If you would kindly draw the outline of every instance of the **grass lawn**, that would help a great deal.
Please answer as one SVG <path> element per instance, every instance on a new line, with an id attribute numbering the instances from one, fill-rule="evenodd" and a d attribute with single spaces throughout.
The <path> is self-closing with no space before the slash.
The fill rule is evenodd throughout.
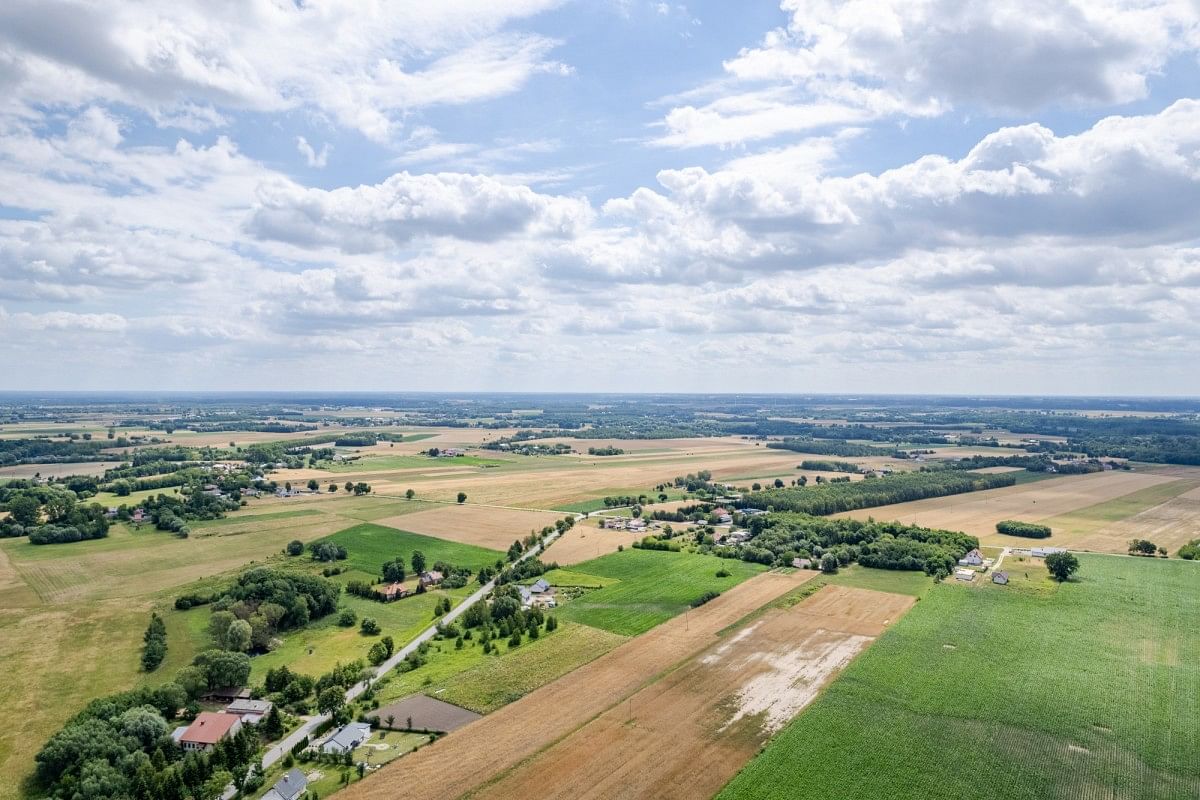
<path id="1" fill-rule="evenodd" d="M 368 523 L 357 525 L 329 536 L 325 540 L 344 546 L 349 551 L 347 566 L 375 575 L 379 574 L 382 564 L 399 556 L 408 561 L 413 551 L 422 551 L 430 565 L 439 560 L 455 565 L 468 566 L 475 572 L 484 566 L 493 565 L 497 559 L 504 559 L 504 554 L 496 551 Z"/>
<path id="2" fill-rule="evenodd" d="M 493 642 L 502 652 L 485 656 L 477 639 L 467 642 L 462 650 L 456 650 L 452 641 L 435 642 L 427 664 L 411 672 L 391 674 L 388 685 L 380 691 L 381 705 L 418 692 L 481 713 L 489 713 L 609 651 L 626 640 L 626 637 L 580 624 L 563 622 L 556 630 L 535 640 L 526 640 L 518 647 L 510 649 L 503 638 Z"/>
<path id="3" fill-rule="evenodd" d="M 1180 800 L 1200 796 L 1200 564 L 1081 554 L 1079 578 L 1063 585 L 1049 583 L 1040 564 L 1004 564 L 1017 579 L 1008 586 L 940 584 L 857 660 L 724 789 L 718 799 L 763 798 L 886 798 L 1031 800 L 1105 797 L 1126 800 Z"/>
<path id="4" fill-rule="evenodd" d="M 825 575 L 815 579 L 822 584 L 838 585 L 864 589 L 922 597 L 934 586 L 933 578 L 919 571 L 906 571 L 869 568 L 855 564 L 841 569 L 837 574 Z"/>
<path id="5" fill-rule="evenodd" d="M 686 610 L 692 602 L 708 591 L 723 592 L 766 568 L 761 565 L 697 554 L 629 549 L 577 564 L 571 572 L 618 580 L 613 584 L 587 593 L 562 605 L 558 616 L 623 635 L 638 635 Z M 716 578 L 716 572 L 722 569 L 729 571 L 730 577 Z"/>
<path id="6" fill-rule="evenodd" d="M 256 513 L 235 513 L 220 519 L 194 521 L 189 523 L 189 528 L 194 531 L 248 523 L 319 515 L 323 513 L 321 510 L 304 508 L 270 512 Z"/>

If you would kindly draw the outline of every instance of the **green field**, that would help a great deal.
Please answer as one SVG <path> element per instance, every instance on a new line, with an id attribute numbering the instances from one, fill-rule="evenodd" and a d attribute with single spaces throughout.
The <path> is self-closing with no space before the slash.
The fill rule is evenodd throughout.
<path id="1" fill-rule="evenodd" d="M 838 573 L 831 575 L 824 575 L 813 580 L 822 584 L 838 585 L 921 597 L 934 586 L 933 578 L 919 571 L 906 571 L 868 568 L 855 564 L 840 569 Z"/>
<path id="2" fill-rule="evenodd" d="M 1097 555 L 1082 557 L 1079 579 L 1063 585 L 1050 584 L 1038 572 L 1007 587 L 939 584 L 855 662 L 723 790 L 719 800 L 802 797 L 816 799 L 886 798 L 1032 800 L 1088 798 L 1183 800 L 1200 796 L 1200 564 Z"/>
<path id="3" fill-rule="evenodd" d="M 504 554 L 497 551 L 436 538 L 365 522 L 322 539 L 345 547 L 349 554 L 346 565 L 354 569 L 375 575 L 379 573 L 383 563 L 399 556 L 404 558 L 407 562 L 414 550 L 422 552 L 430 565 L 439 560 L 458 566 L 466 566 L 475 571 L 484 566 L 493 565 L 497 559 L 503 559 Z"/>
<path id="4" fill-rule="evenodd" d="M 561 608 L 561 617 L 623 635 L 637 635 L 685 611 L 691 603 L 707 591 L 723 592 L 765 569 L 762 565 L 704 555 L 630 549 L 574 565 L 571 572 L 613 579 L 617 582 L 566 602 Z M 715 573 L 722 568 L 730 572 L 730 577 L 717 578 Z"/>
<path id="5" fill-rule="evenodd" d="M 427 664 L 411 672 L 391 674 L 388 685 L 380 691 L 381 704 L 419 692 L 482 713 L 488 713 L 598 657 L 625 641 L 626 637 L 576 623 L 564 622 L 553 632 L 544 634 L 537 640 L 526 640 L 518 647 L 510 649 L 503 639 L 492 642 L 501 652 L 484 656 L 477 640 L 467 642 L 463 650 L 455 650 L 451 641 L 435 642 Z"/>
<path id="6" fill-rule="evenodd" d="M 474 456 L 462 456 L 442 458 L 417 455 L 406 456 L 402 455 L 375 455 L 371 454 L 358 459 L 334 462 L 322 463 L 320 468 L 331 473 L 366 472 L 413 469 L 437 470 L 447 468 L 468 466 L 477 467 L 502 465 L 512 461 Z"/>

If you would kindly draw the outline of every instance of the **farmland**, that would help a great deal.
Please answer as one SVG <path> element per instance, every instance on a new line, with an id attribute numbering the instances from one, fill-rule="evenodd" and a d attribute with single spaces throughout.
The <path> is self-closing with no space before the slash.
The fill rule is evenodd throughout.
<path id="1" fill-rule="evenodd" d="M 430 565 L 440 560 L 456 566 L 466 566 L 475 571 L 482 567 L 493 564 L 504 555 L 497 551 L 409 532 L 371 523 L 364 523 L 341 531 L 323 540 L 345 547 L 349 553 L 345 566 L 371 574 L 377 574 L 383 563 L 402 555 L 407 560 L 413 551 L 422 551 Z"/>
<path id="2" fill-rule="evenodd" d="M 388 518 L 380 520 L 380 524 L 401 527 L 409 531 L 462 543 L 503 551 L 513 542 L 556 522 L 569 514 L 456 504 L 440 506 L 394 519 Z"/>
<path id="3" fill-rule="evenodd" d="M 684 611 L 694 601 L 707 591 L 723 592 L 764 569 L 759 565 L 683 553 L 626 550 L 572 566 L 572 572 L 617 580 L 603 588 L 591 591 L 563 606 L 561 617 L 623 635 L 637 635 Z M 716 577 L 716 572 L 724 568 L 731 573 L 729 577 Z M 552 571 L 546 577 L 552 584 L 556 580 Z"/>
<path id="4" fill-rule="evenodd" d="M 1195 564 L 1083 555 L 1079 579 L 1059 586 L 1038 577 L 1006 587 L 939 585 L 859 659 L 718 796 L 723 800 L 794 797 L 795 786 L 805 786 L 805 798 L 843 798 L 850 786 L 855 797 L 961 798 L 964 775 L 970 776 L 971 796 L 989 800 L 1108 797 L 1123 800 L 1194 798 L 1200 791 L 1200 667 L 1200 575 Z"/>

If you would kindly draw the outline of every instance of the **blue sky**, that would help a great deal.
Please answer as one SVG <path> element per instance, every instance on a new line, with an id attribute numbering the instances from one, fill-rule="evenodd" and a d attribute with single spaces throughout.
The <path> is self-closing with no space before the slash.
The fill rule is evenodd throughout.
<path id="1" fill-rule="evenodd" d="M 686 3 L 448 0 L 444 3 L 257 0 L 175 4 L 13 0 L 0 10 L 0 361 L 12 389 L 676 390 L 1200 394 L 1200 229 L 1193 213 L 1200 196 L 1200 3 L 1195 0 L 1008 0 L 1004 2 L 881 0 Z"/>

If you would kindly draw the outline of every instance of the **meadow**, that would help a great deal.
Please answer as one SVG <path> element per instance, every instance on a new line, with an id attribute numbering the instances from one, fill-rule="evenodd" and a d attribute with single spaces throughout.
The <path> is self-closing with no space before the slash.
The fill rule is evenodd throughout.
<path id="1" fill-rule="evenodd" d="M 691 603 L 707 592 L 723 592 L 766 569 L 760 565 L 703 555 L 684 553 L 628 549 L 572 566 L 570 581 L 577 582 L 579 573 L 618 581 L 566 602 L 561 608 L 560 617 L 627 636 L 636 636 L 687 610 Z M 727 577 L 717 577 L 716 573 L 723 569 L 731 574 Z M 552 584 L 558 579 L 552 571 L 546 577 Z M 548 557 L 553 558 L 553 547 Z"/>
<path id="2" fill-rule="evenodd" d="M 1023 565 L 1021 579 L 1008 586 L 942 584 L 929 591 L 916 606 L 865 653 L 721 792 L 719 800 L 792 798 L 801 786 L 805 798 L 879 797 L 960 800 L 964 795 L 985 800 L 1030 800 L 1090 798 L 1178 800 L 1200 796 L 1200 564 L 1084 554 L 1078 578 L 1062 585 L 1050 583 L 1039 563 Z"/>
<path id="3" fill-rule="evenodd" d="M 466 566 L 477 572 L 483 566 L 494 565 L 497 559 L 503 559 L 504 554 L 498 551 L 441 539 L 370 523 L 363 523 L 338 532 L 321 540 L 344 546 L 348 552 L 348 559 L 344 562 L 345 566 L 364 572 L 377 575 L 383 563 L 402 556 L 408 564 L 412 551 L 420 551 L 425 555 L 429 566 L 438 561 L 444 561 L 456 566 Z"/>

